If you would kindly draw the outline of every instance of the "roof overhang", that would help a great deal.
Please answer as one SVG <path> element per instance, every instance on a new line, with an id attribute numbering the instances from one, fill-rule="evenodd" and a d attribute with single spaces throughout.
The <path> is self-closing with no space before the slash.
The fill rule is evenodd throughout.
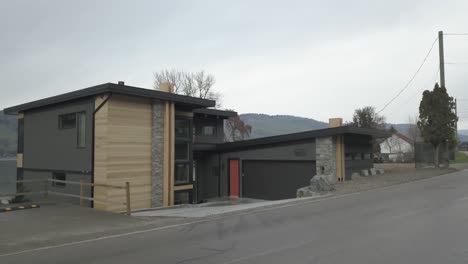
<path id="1" fill-rule="evenodd" d="M 170 101 L 175 103 L 177 107 L 193 110 L 194 109 L 206 107 L 215 107 L 215 101 L 171 93 L 149 89 L 111 83 L 103 84 L 63 94 L 42 99 L 6 108 L 3 110 L 7 114 L 16 114 L 20 112 L 42 107 L 93 96 L 109 93 L 116 94 L 139 97 L 158 100 Z"/>
<path id="2" fill-rule="evenodd" d="M 385 138 L 389 136 L 389 132 L 383 130 L 363 128 L 360 128 L 352 126 L 340 126 L 342 127 L 329 128 L 302 132 L 261 138 L 218 144 L 216 150 L 221 151 L 230 151 L 238 149 L 251 148 L 258 147 L 266 145 L 285 144 L 300 141 L 315 140 L 315 138 L 345 135 L 360 135 L 369 136 L 375 139 L 380 138 Z"/>
<path id="3" fill-rule="evenodd" d="M 215 109 L 207 108 L 201 108 L 197 109 L 194 109 L 193 113 L 197 115 L 201 115 L 214 116 L 219 118 L 226 119 L 232 117 L 234 117 L 238 115 L 238 113 L 234 111 L 224 110 Z"/>

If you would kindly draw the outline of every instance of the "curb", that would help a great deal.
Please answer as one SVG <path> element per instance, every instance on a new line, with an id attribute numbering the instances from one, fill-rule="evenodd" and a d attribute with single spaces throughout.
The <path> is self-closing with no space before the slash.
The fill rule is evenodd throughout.
<path id="1" fill-rule="evenodd" d="M 41 206 L 36 204 L 32 204 L 30 205 L 22 205 L 11 207 L 0 208 L 0 213 L 3 212 L 7 212 L 19 210 L 30 209 L 38 208 Z"/>

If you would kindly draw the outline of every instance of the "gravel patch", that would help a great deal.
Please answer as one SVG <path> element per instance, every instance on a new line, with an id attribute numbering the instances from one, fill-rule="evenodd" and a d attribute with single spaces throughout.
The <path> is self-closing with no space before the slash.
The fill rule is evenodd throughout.
<path id="1" fill-rule="evenodd" d="M 425 179 L 458 171 L 458 168 L 450 168 L 436 169 L 432 168 L 416 169 L 410 165 L 403 166 L 399 165 L 392 166 L 386 165 L 384 168 L 386 174 L 366 177 L 356 177 L 351 180 L 336 184 L 336 194 L 344 194 L 363 191 L 398 184 Z"/>

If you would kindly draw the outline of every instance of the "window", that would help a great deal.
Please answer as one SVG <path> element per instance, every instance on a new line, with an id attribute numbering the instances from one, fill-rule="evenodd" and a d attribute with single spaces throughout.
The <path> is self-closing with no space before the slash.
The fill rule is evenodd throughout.
<path id="1" fill-rule="evenodd" d="M 17 152 L 19 153 L 23 153 L 24 149 L 24 120 L 25 119 L 21 118 L 19 119 L 18 120 L 18 135 Z"/>
<path id="2" fill-rule="evenodd" d="M 53 180 L 66 181 L 66 177 L 65 173 L 61 173 L 55 172 L 53 174 Z M 66 187 L 66 183 L 61 182 L 57 182 L 53 181 L 52 184 L 52 186 L 59 187 Z"/>
<path id="3" fill-rule="evenodd" d="M 190 138 L 190 120 L 176 119 L 175 122 L 175 137 L 178 138 L 186 138 L 184 139 Z"/>
<path id="4" fill-rule="evenodd" d="M 191 191 L 178 191 L 174 193 L 174 204 L 190 204 L 192 199 L 191 198 Z"/>
<path id="5" fill-rule="evenodd" d="M 212 136 L 216 135 L 217 129 L 216 131 L 216 126 L 212 125 L 206 125 L 208 126 L 203 126 L 201 129 L 201 135 L 206 136 Z"/>
<path id="6" fill-rule="evenodd" d="M 175 160 L 186 160 L 186 161 L 190 159 L 189 152 L 189 143 L 185 142 L 176 142 L 175 145 Z"/>
<path id="7" fill-rule="evenodd" d="M 75 113 L 71 113 L 69 114 L 59 115 L 59 129 L 68 129 L 75 128 L 76 126 L 76 115 Z"/>
<path id="8" fill-rule="evenodd" d="M 77 144 L 78 148 L 85 148 L 86 146 L 86 116 L 85 112 L 79 112 L 81 113 L 77 113 L 78 124 L 77 133 Z"/>
<path id="9" fill-rule="evenodd" d="M 186 184 L 190 183 L 190 164 L 188 163 L 176 163 L 175 166 L 174 176 L 175 180 L 175 184 L 178 185 L 182 184 Z"/>

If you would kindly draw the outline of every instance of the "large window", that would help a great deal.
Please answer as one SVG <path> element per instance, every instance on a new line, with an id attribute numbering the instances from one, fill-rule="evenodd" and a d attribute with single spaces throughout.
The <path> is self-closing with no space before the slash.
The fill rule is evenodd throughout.
<path id="1" fill-rule="evenodd" d="M 58 125 L 59 129 L 68 129 L 75 128 L 76 126 L 76 113 L 69 113 L 71 114 L 67 114 L 59 115 L 58 121 Z"/>
<path id="2" fill-rule="evenodd" d="M 77 146 L 80 148 L 85 148 L 86 146 L 86 116 L 85 112 L 79 112 L 81 113 L 77 113 L 77 125 L 78 123 L 77 132 Z"/>
<path id="3" fill-rule="evenodd" d="M 76 128 L 77 136 L 77 147 L 80 148 L 85 148 L 86 146 L 86 113 L 84 112 L 79 112 L 77 113 L 73 113 L 63 114 L 58 116 L 58 125 L 59 129 L 71 129 Z"/>
<path id="4" fill-rule="evenodd" d="M 175 136 L 176 138 L 185 139 L 189 139 L 190 137 L 190 120 L 186 119 L 176 119 L 175 122 Z"/>
<path id="5" fill-rule="evenodd" d="M 176 142 L 175 145 L 175 160 L 187 161 L 190 160 L 189 145 L 191 143 L 185 142 Z"/>
<path id="6" fill-rule="evenodd" d="M 174 167 L 174 181 L 175 185 L 179 185 L 190 184 L 192 181 L 191 177 L 192 173 L 192 137 L 191 120 L 187 118 L 183 117 L 178 117 L 175 121 L 175 146 L 174 156 L 175 160 Z"/>

